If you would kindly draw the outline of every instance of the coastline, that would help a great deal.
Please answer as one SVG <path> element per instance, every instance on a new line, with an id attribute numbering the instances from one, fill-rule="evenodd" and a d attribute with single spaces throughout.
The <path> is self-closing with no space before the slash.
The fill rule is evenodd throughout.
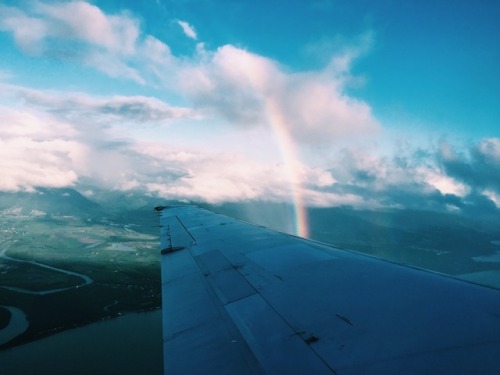
<path id="1" fill-rule="evenodd" d="M 4 328 L 0 330 L 0 347 L 6 345 L 14 339 L 19 336 L 26 332 L 29 326 L 29 323 L 24 312 L 20 309 L 15 307 L 9 306 L 0 306 L 1 307 L 9 311 L 11 315 L 8 324 Z"/>
<path id="2" fill-rule="evenodd" d="M 163 373 L 163 359 L 161 317 L 161 310 L 157 309 L 153 311 L 124 314 L 116 319 L 107 319 L 83 326 L 76 329 L 69 329 L 42 339 L 8 349 L 0 351 L 0 362 L 2 366 L 2 375 L 13 375 L 23 373 L 48 373 L 52 375 L 102 373 L 119 373 L 123 375 L 142 373 L 154 375 Z"/>
<path id="3" fill-rule="evenodd" d="M 132 314 L 145 314 L 154 312 L 162 309 L 159 307 L 134 311 L 120 312 L 104 315 L 98 319 L 80 322 L 66 326 L 61 326 L 49 331 L 42 332 L 35 332 L 31 333 L 28 331 L 29 323 L 24 312 L 22 310 L 15 308 L 11 308 L 19 311 L 20 314 L 24 315 L 27 324 L 25 329 L 21 332 L 21 331 L 11 337 L 7 340 L 2 340 L 2 335 L 3 330 L 0 330 L 0 354 L 4 351 L 14 349 L 20 347 L 49 338 L 55 335 L 61 334 L 65 332 L 85 327 L 96 324 L 103 323 L 125 316 Z M 8 308 L 8 306 L 3 306 L 1 307 Z M 9 327 L 11 324 L 9 321 Z"/>

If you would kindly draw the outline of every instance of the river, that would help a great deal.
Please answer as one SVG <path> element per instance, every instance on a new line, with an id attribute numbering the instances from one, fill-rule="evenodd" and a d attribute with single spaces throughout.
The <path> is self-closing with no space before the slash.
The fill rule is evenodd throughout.
<path id="1" fill-rule="evenodd" d="M 1 307 L 7 309 L 11 314 L 9 324 L 5 328 L 0 330 L 0 344 L 6 343 L 27 330 L 29 324 L 23 311 L 17 308 L 10 306 L 0 306 Z"/>
<path id="2" fill-rule="evenodd" d="M 117 318 L 104 321 L 69 330 L 11 349 L 0 351 L 0 375 L 29 374 L 49 374 L 53 375 L 80 374 L 134 375 L 138 374 L 159 375 L 163 373 L 162 329 L 161 320 L 161 309 L 152 312 L 142 313 L 130 313 Z"/>
<path id="3" fill-rule="evenodd" d="M 8 250 L 9 246 L 4 246 L 0 252 L 0 257 L 10 261 L 21 263 L 29 264 L 59 272 L 78 277 L 82 279 L 83 283 L 79 285 L 61 288 L 45 290 L 43 291 L 34 291 L 22 288 L 1 286 L 3 288 L 16 292 L 28 294 L 43 295 L 55 293 L 68 290 L 70 289 L 77 288 L 91 284 L 93 281 L 89 276 L 75 272 L 51 266 L 41 263 L 34 261 L 29 261 L 17 259 L 6 255 L 6 251 Z"/>

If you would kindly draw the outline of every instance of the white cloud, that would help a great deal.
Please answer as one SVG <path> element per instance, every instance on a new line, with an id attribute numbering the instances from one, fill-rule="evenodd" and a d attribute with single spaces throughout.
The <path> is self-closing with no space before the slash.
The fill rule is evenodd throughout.
<path id="1" fill-rule="evenodd" d="M 500 166 L 500 138 L 489 138 L 485 139 L 478 144 L 477 148 L 479 152 L 485 159 L 488 163 Z"/>
<path id="2" fill-rule="evenodd" d="M 77 179 L 89 179 L 100 185 L 122 189 L 141 189 L 181 199 L 197 199 L 219 202 L 226 200 L 254 199 L 289 200 L 296 189 L 311 204 L 363 203 L 367 200 L 354 194 L 332 191 L 337 185 L 336 177 L 326 170 L 307 166 L 293 159 L 296 155 L 285 155 L 285 161 L 294 167 L 261 159 L 233 148 L 231 152 L 210 152 L 202 148 L 177 149 L 176 145 L 133 141 L 116 132 L 117 124 L 128 123 L 155 124 L 205 116 L 205 125 L 223 120 L 232 126 L 227 130 L 233 132 L 243 127 L 259 127 L 268 131 L 258 133 L 279 138 L 274 143 L 286 149 L 290 140 L 310 146 L 334 143 L 343 138 L 376 133 L 380 128 L 368 104 L 346 95 L 345 87 L 352 79 L 349 73 L 352 62 L 366 47 L 366 39 L 351 48 L 343 48 L 322 71 L 292 72 L 275 61 L 229 44 L 209 52 L 202 43 L 198 43 L 195 55 L 190 58 L 176 58 L 166 44 L 150 35 L 142 36 L 137 22 L 129 14 L 107 15 L 93 5 L 82 2 L 63 3 L 41 3 L 31 12 L 15 11 L 23 17 L 36 19 L 43 27 L 36 40 L 27 38 L 25 44 L 42 45 L 50 37 L 52 41 L 85 43 L 80 62 L 94 67 L 112 77 L 127 78 L 143 85 L 163 85 L 166 89 L 182 95 L 193 107 L 173 107 L 152 97 L 93 97 L 80 93 L 43 91 L 4 85 L 10 94 L 25 101 L 23 116 L 36 117 L 41 111 L 47 121 L 46 127 L 38 126 L 35 131 L 52 133 L 48 129 L 66 126 L 69 140 L 80 146 L 83 161 L 62 163 L 65 168 L 74 172 Z M 177 21 L 188 37 L 197 38 L 194 28 L 183 21 Z M 39 134 L 29 133 L 30 140 Z M 14 24 L 10 30 L 17 36 Z M 290 177 L 290 167 L 295 175 Z"/>
<path id="3" fill-rule="evenodd" d="M 64 186 L 74 186 L 84 182 L 111 189 L 147 191 L 173 198 L 216 202 L 266 198 L 277 201 L 290 200 L 292 189 L 286 169 L 280 164 L 253 160 L 238 153 L 207 151 L 194 146 L 190 149 L 160 140 L 147 142 L 128 138 L 121 123 L 132 116 L 134 123 L 142 122 L 146 124 L 173 120 L 176 111 L 158 99 L 143 97 L 126 97 L 96 98 L 80 93 L 51 92 L 29 89 L 11 85 L 7 91 L 15 97 L 24 99 L 21 106 L 0 107 L 0 160 L 0 173 L 4 176 L 0 190 L 30 190 L 37 186 L 59 187 Z M 334 181 L 329 172 L 303 165 L 297 176 L 306 187 L 304 194 L 312 196 L 315 189 L 331 185 Z M 181 109 L 178 116 L 185 116 Z"/>
<path id="4" fill-rule="evenodd" d="M 146 141 L 128 138 L 121 123 L 127 118 L 133 118 L 133 123 L 155 124 L 190 116 L 190 112 L 176 114 L 173 108 L 155 98 L 141 97 L 92 97 L 82 93 L 48 92 L 9 85 L 8 93 L 24 100 L 22 105 L 0 107 L 0 172 L 3 176 L 0 190 L 30 190 L 37 186 L 77 186 L 82 182 L 104 188 L 124 190 L 140 190 L 174 199 L 216 202 L 261 199 L 277 201 L 290 201 L 297 192 L 306 204 L 319 206 L 346 205 L 369 208 L 384 207 L 456 207 L 460 207 L 459 201 L 471 202 L 470 185 L 446 173 L 431 152 L 419 160 L 411 150 L 395 158 L 376 154 L 373 150 L 347 149 L 327 167 L 313 167 L 294 161 L 294 182 L 290 181 L 289 166 L 270 160 L 256 158 L 235 148 L 231 152 L 208 150 L 203 147 L 176 144 L 173 140 Z M 475 148 L 491 159 L 495 157 L 495 141 L 485 140 Z M 496 203 L 498 193 L 490 188 L 480 193 Z M 451 195 L 457 199 L 446 198 Z"/>
<path id="5" fill-rule="evenodd" d="M 272 60 L 231 45 L 226 45 L 208 52 L 202 43 L 198 43 L 195 55 L 190 58 L 174 57 L 168 45 L 149 35 L 141 35 L 139 22 L 128 13 L 106 14 L 94 5 L 81 1 L 64 3 L 39 3 L 29 11 L 10 7 L 0 19 L 0 23 L 5 30 L 10 30 L 20 45 L 31 50 L 39 49 L 42 53 L 53 54 L 59 46 L 64 49 L 64 54 L 73 53 L 81 64 L 93 67 L 111 77 L 128 79 L 142 85 L 156 86 L 161 85 L 169 92 L 182 96 L 191 103 L 193 107 L 216 121 L 222 119 L 236 127 L 263 126 L 286 129 L 295 141 L 304 144 L 331 143 L 343 138 L 376 133 L 380 128 L 368 104 L 347 94 L 345 88 L 353 79 L 349 73 L 352 62 L 368 48 L 372 38 L 370 33 L 360 38 L 350 48 L 343 47 L 323 70 L 306 72 L 291 72 Z M 185 21 L 177 20 L 187 36 L 196 39 L 195 29 Z M 32 24 L 40 29 L 32 35 L 25 27 Z"/>
<path id="6" fill-rule="evenodd" d="M 31 17 L 21 10 L 17 8 L 0 5 L 0 30 L 12 32 L 16 42 L 24 51 L 32 53 L 37 52 L 40 48 L 40 43 L 48 35 L 47 25 L 43 20 L 35 17 Z"/>
<path id="7" fill-rule="evenodd" d="M 170 48 L 165 44 L 156 38 L 151 36 L 147 36 L 142 45 L 142 49 L 138 52 L 148 56 L 149 60 L 160 65 L 169 64 L 174 58 L 171 53 Z"/>
<path id="8" fill-rule="evenodd" d="M 74 39 L 86 42 L 120 54 L 128 55 L 134 53 L 139 33 L 139 26 L 137 21 L 125 13 L 117 15 L 106 15 L 96 6 L 83 1 L 74 1 L 65 3 L 47 3 L 37 2 L 33 9 L 35 14 L 39 16 L 39 20 L 44 20 L 45 28 L 45 36 L 66 39 Z"/>
<path id="9" fill-rule="evenodd" d="M 56 113 L 65 118 L 74 121 L 87 122 L 91 121 L 96 125 L 114 123 L 135 124 L 135 126 L 147 124 L 167 124 L 173 121 L 181 119 L 196 118 L 196 114 L 189 108 L 172 106 L 165 102 L 153 97 L 137 96 L 124 96 L 98 97 L 78 92 L 66 92 L 31 89 L 16 85 L 0 83 L 0 90 L 4 91 L 4 99 L 8 96 L 22 100 L 26 104 L 48 112 Z"/>
<path id="10" fill-rule="evenodd" d="M 417 171 L 421 176 L 422 181 L 439 190 L 441 194 L 452 194 L 460 197 L 464 197 L 470 193 L 470 189 L 466 184 L 461 183 L 439 171 L 432 169 L 423 168 Z"/>
<path id="11" fill-rule="evenodd" d="M 202 60 L 185 68 L 182 72 L 180 84 L 188 97 L 197 106 L 214 115 L 221 116 L 235 126 L 256 126 L 260 125 L 286 127 L 296 142 L 313 144 L 334 142 L 338 139 L 358 135 L 367 135 L 376 133 L 380 126 L 374 117 L 368 104 L 350 97 L 344 91 L 344 84 L 329 67 L 321 72 L 289 73 L 274 61 L 227 44 L 211 53 L 205 51 Z"/>
<path id="12" fill-rule="evenodd" d="M 97 7 L 84 1 L 74 1 L 63 3 L 55 3 L 33 2 L 28 12 L 14 7 L 1 6 L 0 27 L 4 30 L 11 31 L 17 43 L 24 49 L 31 52 L 47 46 L 39 46 L 47 37 L 64 40 L 77 40 L 122 54 L 133 54 L 139 33 L 139 27 L 138 22 L 126 14 L 114 15 L 106 15 Z"/>
<path id="13" fill-rule="evenodd" d="M 261 163 L 245 158 L 238 154 L 216 153 L 201 153 L 193 154 L 186 160 L 182 154 L 175 154 L 165 155 L 163 165 L 173 164 L 183 172 L 176 181 L 156 181 L 145 184 L 147 191 L 165 196 L 181 199 L 199 200 L 217 203 L 228 201 L 234 201 L 260 199 L 264 199 L 272 201 L 289 201 L 293 194 L 293 188 L 290 184 L 286 170 L 283 165 Z M 315 203 L 317 193 L 318 184 L 326 183 L 321 179 L 327 172 L 320 173 L 316 170 L 305 167 L 301 176 L 304 186 L 307 178 L 308 188 L 303 189 L 300 193 L 308 203 Z M 155 158 L 159 157 L 159 153 L 154 153 Z M 341 201 L 340 195 L 336 200 Z"/>
<path id="14" fill-rule="evenodd" d="M 122 78 L 133 81 L 142 85 L 146 84 L 146 80 L 136 68 L 132 67 L 126 62 L 125 62 L 120 58 L 111 53 L 96 51 L 90 51 L 81 58 L 81 63 L 94 68 L 104 73 L 113 78 Z"/>
<path id="15" fill-rule="evenodd" d="M 498 194 L 490 190 L 485 190 L 481 193 L 493 202 L 497 208 L 500 208 L 500 194 Z"/>
<path id="16" fill-rule="evenodd" d="M 61 187 L 75 185 L 78 177 L 76 169 L 82 165 L 86 148 L 83 144 L 71 138 L 77 134 L 71 128 L 55 120 L 51 121 L 47 115 L 21 112 L 0 106 L 0 120 L 1 124 L 0 131 L 0 174 L 2 178 L 0 182 L 0 190 L 15 191 L 21 189 L 29 189 L 36 186 Z M 52 130 L 45 128 L 46 122 L 51 122 Z M 69 136 L 61 135 L 57 132 L 67 132 Z"/>
<path id="17" fill-rule="evenodd" d="M 27 53 L 59 59 L 76 60 L 85 65 L 90 66 L 107 74 L 112 77 L 129 79 L 144 85 L 145 81 L 140 72 L 132 66 L 131 60 L 136 59 L 140 32 L 138 21 L 126 13 L 107 15 L 96 6 L 83 1 L 72 1 L 70 2 L 33 2 L 31 7 L 25 11 L 14 7 L 0 6 L 0 30 L 12 32 L 14 39 L 21 49 Z"/>
<path id="18" fill-rule="evenodd" d="M 475 192 L 497 203 L 500 192 L 500 139 L 489 138 L 468 148 L 458 148 L 442 142 L 438 153 L 426 149 L 425 156 L 417 156 L 417 149 L 397 157 L 352 147 L 321 163 L 321 167 L 313 167 L 295 159 L 305 150 L 316 150 L 319 146 L 329 149 L 345 140 L 369 138 L 381 133 L 381 127 L 374 115 L 370 104 L 349 94 L 349 87 L 360 84 L 363 79 L 352 75 L 352 63 L 369 50 L 373 42 L 373 33 L 369 32 L 335 50 L 323 68 L 309 71 L 294 71 L 274 60 L 229 44 L 209 51 L 203 42 L 198 42 L 192 56 L 176 56 L 169 46 L 156 37 L 142 34 L 139 21 L 127 12 L 107 14 L 93 4 L 81 1 L 66 2 L 37 2 L 29 9 L 0 6 L 0 30 L 9 31 L 21 49 L 37 56 L 90 66 L 111 77 L 135 82 L 139 88 L 177 98 L 183 105 L 173 105 L 152 96 L 93 96 L 82 92 L 37 90 L 15 85 L 0 84 L 0 158 L 1 190 L 31 189 L 35 186 L 72 186 L 84 181 L 103 187 L 125 190 L 142 190 L 172 198 L 217 202 L 246 199 L 290 200 L 297 191 L 308 204 L 321 205 L 346 204 L 367 207 L 431 207 L 435 204 L 447 207 L 461 207 Z M 127 130 L 140 126 L 157 130 L 158 125 L 178 126 L 181 121 L 189 121 L 191 142 L 185 136 L 182 145 L 173 139 L 148 141 L 129 138 Z M 187 37 L 197 40 L 195 28 L 184 21 L 177 20 Z M 244 140 L 245 135 L 258 134 L 266 140 Z M 219 136 L 214 146 L 206 144 L 211 133 Z M 227 141 L 242 140 L 245 144 L 240 147 Z M 289 146 L 295 142 L 296 150 Z"/>
<path id="19" fill-rule="evenodd" d="M 190 38 L 194 40 L 197 40 L 197 34 L 195 28 L 187 22 L 180 20 L 177 21 L 178 24 L 182 29 L 185 35 Z"/>

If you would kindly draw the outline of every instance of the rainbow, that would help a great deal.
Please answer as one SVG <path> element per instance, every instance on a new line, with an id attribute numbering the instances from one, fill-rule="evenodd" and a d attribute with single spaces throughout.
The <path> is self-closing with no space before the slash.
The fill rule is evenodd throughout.
<path id="1" fill-rule="evenodd" d="M 288 179 L 290 183 L 293 205 L 294 217 L 295 221 L 294 226 L 294 231 L 297 236 L 308 238 L 309 234 L 307 212 L 304 201 L 302 192 L 302 188 L 299 176 L 300 166 L 295 145 L 286 126 L 286 122 L 274 99 L 267 99 L 266 104 L 267 116 L 270 124 L 276 136 L 284 162 Z"/>

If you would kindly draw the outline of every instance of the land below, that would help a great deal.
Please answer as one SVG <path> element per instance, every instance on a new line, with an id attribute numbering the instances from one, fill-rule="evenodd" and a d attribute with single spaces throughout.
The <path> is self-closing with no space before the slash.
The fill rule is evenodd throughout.
<path id="1" fill-rule="evenodd" d="M 44 194 L 59 194 L 64 204 L 63 208 L 54 201 L 50 209 L 44 201 L 44 211 L 32 200 L 29 205 L 20 200 L 0 210 L 0 307 L 0 329 L 8 327 L 12 314 L 6 307 L 15 307 L 24 313 L 29 324 L 25 331 L 7 342 L 0 342 L 0 350 L 25 343 L 68 329 L 97 321 L 116 317 L 129 312 L 150 311 L 161 307 L 161 290 L 157 219 L 150 208 L 146 215 L 136 215 L 132 212 L 119 214 L 101 209 L 77 195 L 84 206 L 63 201 L 72 198 L 67 191 L 51 191 Z M 39 199 L 45 201 L 43 194 Z"/>
<path id="2" fill-rule="evenodd" d="M 0 333 L 8 331 L 13 321 L 20 322 L 20 330 L 3 340 L 0 334 L 0 349 L 10 348 L 72 328 L 134 312 L 150 311 L 161 308 L 161 286 L 158 218 L 153 209 L 157 205 L 179 204 L 141 195 L 97 192 L 87 197 L 72 189 L 39 189 L 33 193 L 0 193 Z M 500 289 L 500 220 L 498 215 L 476 218 L 450 213 L 400 210 L 372 211 L 357 210 L 347 207 L 308 209 L 309 237 L 322 242 L 376 256 L 392 261 L 447 274 Z M 294 214 L 291 205 L 266 202 L 247 202 L 215 205 L 200 204 L 205 208 L 280 231 L 294 234 Z"/>

